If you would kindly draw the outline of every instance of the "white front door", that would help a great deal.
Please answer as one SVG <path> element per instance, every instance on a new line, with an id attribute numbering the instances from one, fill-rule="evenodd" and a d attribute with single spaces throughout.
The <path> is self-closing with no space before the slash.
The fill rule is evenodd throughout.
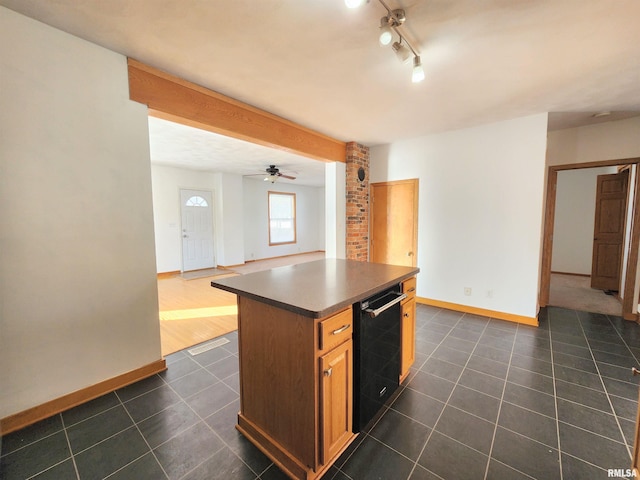
<path id="1" fill-rule="evenodd" d="M 182 219 L 182 241 L 183 271 L 188 271 L 215 267 L 213 249 L 213 222 L 212 193 L 208 191 L 180 189 Z"/>

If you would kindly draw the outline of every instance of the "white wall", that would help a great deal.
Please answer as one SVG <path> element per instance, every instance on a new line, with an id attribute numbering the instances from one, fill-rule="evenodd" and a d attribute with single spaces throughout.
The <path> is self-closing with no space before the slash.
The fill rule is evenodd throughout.
<path id="1" fill-rule="evenodd" d="M 158 272 L 182 271 L 182 254 L 180 189 L 210 190 L 213 194 L 213 218 L 214 252 L 216 265 L 226 266 L 244 264 L 243 203 L 243 185 L 241 176 L 228 174 L 199 171 L 156 165 L 152 166 L 154 220 L 155 226 L 155 239 L 157 254 L 156 263 Z"/>
<path id="2" fill-rule="evenodd" d="M 282 183 L 274 185 L 229 174 L 205 172 L 157 165 L 152 165 L 153 195 L 157 272 L 180 271 L 182 267 L 181 246 L 181 213 L 179 193 L 181 188 L 213 191 L 214 245 L 217 265 L 225 266 L 240 265 L 246 261 L 316 251 L 324 249 L 325 216 L 324 211 L 324 188 L 302 186 Z M 297 226 L 298 240 L 296 244 L 268 247 L 267 194 L 268 190 L 295 192 L 298 212 Z"/>
<path id="3" fill-rule="evenodd" d="M 547 114 L 541 114 L 508 121 L 408 140 L 371 148 L 371 183 L 413 178 L 419 178 L 418 265 L 421 271 L 418 277 L 417 294 L 421 297 L 530 317 L 536 316 L 541 245 Z M 464 296 L 464 287 L 472 287 L 472 296 Z"/>
<path id="4" fill-rule="evenodd" d="M 617 172 L 617 167 L 605 167 L 603 168 L 591 168 L 559 171 L 556 194 L 556 203 L 553 242 L 552 263 L 552 271 L 559 272 L 590 275 L 591 272 L 595 213 L 596 185 L 596 177 L 600 175 Z"/>
<path id="5" fill-rule="evenodd" d="M 181 208 L 180 196 L 180 188 L 214 191 L 215 177 L 213 173 L 175 168 L 164 166 L 152 165 L 153 206 L 154 216 L 156 255 L 156 264 L 157 272 L 170 272 L 182 270 Z M 215 246 L 222 239 L 216 237 L 219 232 L 214 219 L 214 242 Z M 212 210 L 212 217 L 215 217 Z"/>
<path id="6" fill-rule="evenodd" d="M 243 206 L 244 202 L 243 183 L 243 176 L 223 173 L 215 173 L 215 195 L 216 220 L 214 227 L 217 241 L 216 250 L 219 265 L 224 266 L 240 265 L 245 262 L 244 253 L 244 211 Z"/>
<path id="7" fill-rule="evenodd" d="M 0 202 L 3 211 L 0 232 L 0 418 L 10 415 L 161 359 L 154 247 L 151 181 L 146 107 L 129 100 L 126 58 L 0 7 L 0 70 L 3 82 L 0 91 Z"/>
<path id="8" fill-rule="evenodd" d="M 244 236 L 245 240 L 244 255 L 247 261 L 315 251 L 324 250 L 324 188 L 297 185 L 288 183 L 277 183 L 273 184 L 259 180 L 245 178 L 243 182 L 244 198 Z M 296 226 L 297 234 L 296 243 L 292 244 L 269 246 L 268 223 L 268 191 L 296 193 Z"/>
<path id="9" fill-rule="evenodd" d="M 346 258 L 346 164 L 341 162 L 332 162 L 325 165 L 325 213 L 326 217 L 325 244 L 325 254 L 327 258 Z"/>
<path id="10" fill-rule="evenodd" d="M 585 163 L 595 161 L 640 157 L 640 116 L 629 119 L 602 123 L 589 126 L 548 132 L 548 141 L 547 164 L 552 165 L 560 165 L 576 163 Z"/>

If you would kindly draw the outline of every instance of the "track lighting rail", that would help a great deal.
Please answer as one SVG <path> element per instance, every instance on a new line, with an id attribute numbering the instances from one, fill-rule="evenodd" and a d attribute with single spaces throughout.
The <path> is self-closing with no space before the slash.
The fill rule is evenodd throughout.
<path id="1" fill-rule="evenodd" d="M 423 69 L 419 52 L 414 47 L 400 29 L 406 20 L 406 15 L 404 9 L 391 9 L 384 0 L 378 0 L 381 5 L 386 9 L 387 15 L 381 18 L 380 25 L 379 41 L 381 45 L 386 46 L 392 44 L 392 49 L 401 61 L 406 62 L 409 58 L 409 53 L 404 45 L 408 47 L 413 55 L 413 61 L 412 82 L 416 83 L 421 81 L 426 77 Z M 345 0 L 345 4 L 350 8 L 355 8 L 370 0 Z M 399 41 L 393 42 L 393 35 L 392 31 L 399 37 Z"/>

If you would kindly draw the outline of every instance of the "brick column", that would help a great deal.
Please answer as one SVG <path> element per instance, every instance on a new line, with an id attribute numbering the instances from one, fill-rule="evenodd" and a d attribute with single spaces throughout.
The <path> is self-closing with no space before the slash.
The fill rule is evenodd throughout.
<path id="1" fill-rule="evenodd" d="M 354 142 L 349 142 L 346 146 L 346 258 L 361 261 L 368 261 L 369 253 L 369 161 L 370 157 L 369 148 Z M 364 171 L 364 180 L 360 181 L 358 177 L 358 172 L 361 167 Z"/>

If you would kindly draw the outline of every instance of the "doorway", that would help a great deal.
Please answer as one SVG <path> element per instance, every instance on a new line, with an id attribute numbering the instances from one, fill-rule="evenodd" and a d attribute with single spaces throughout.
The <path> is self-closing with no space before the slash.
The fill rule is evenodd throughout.
<path id="1" fill-rule="evenodd" d="M 552 273 L 552 259 L 554 244 L 554 229 L 556 213 L 556 203 L 558 179 L 558 173 L 567 170 L 577 170 L 600 167 L 623 166 L 633 166 L 630 183 L 631 187 L 630 212 L 628 216 L 627 229 L 628 233 L 623 254 L 622 271 L 621 276 L 622 316 L 628 320 L 637 320 L 637 304 L 634 299 L 637 295 L 636 283 L 638 256 L 638 250 L 640 243 L 640 196 L 634 193 L 638 192 L 640 175 L 636 175 L 639 158 L 606 161 L 556 166 L 550 166 L 548 170 L 542 264 L 540 293 L 539 302 L 541 307 L 549 305 Z"/>

